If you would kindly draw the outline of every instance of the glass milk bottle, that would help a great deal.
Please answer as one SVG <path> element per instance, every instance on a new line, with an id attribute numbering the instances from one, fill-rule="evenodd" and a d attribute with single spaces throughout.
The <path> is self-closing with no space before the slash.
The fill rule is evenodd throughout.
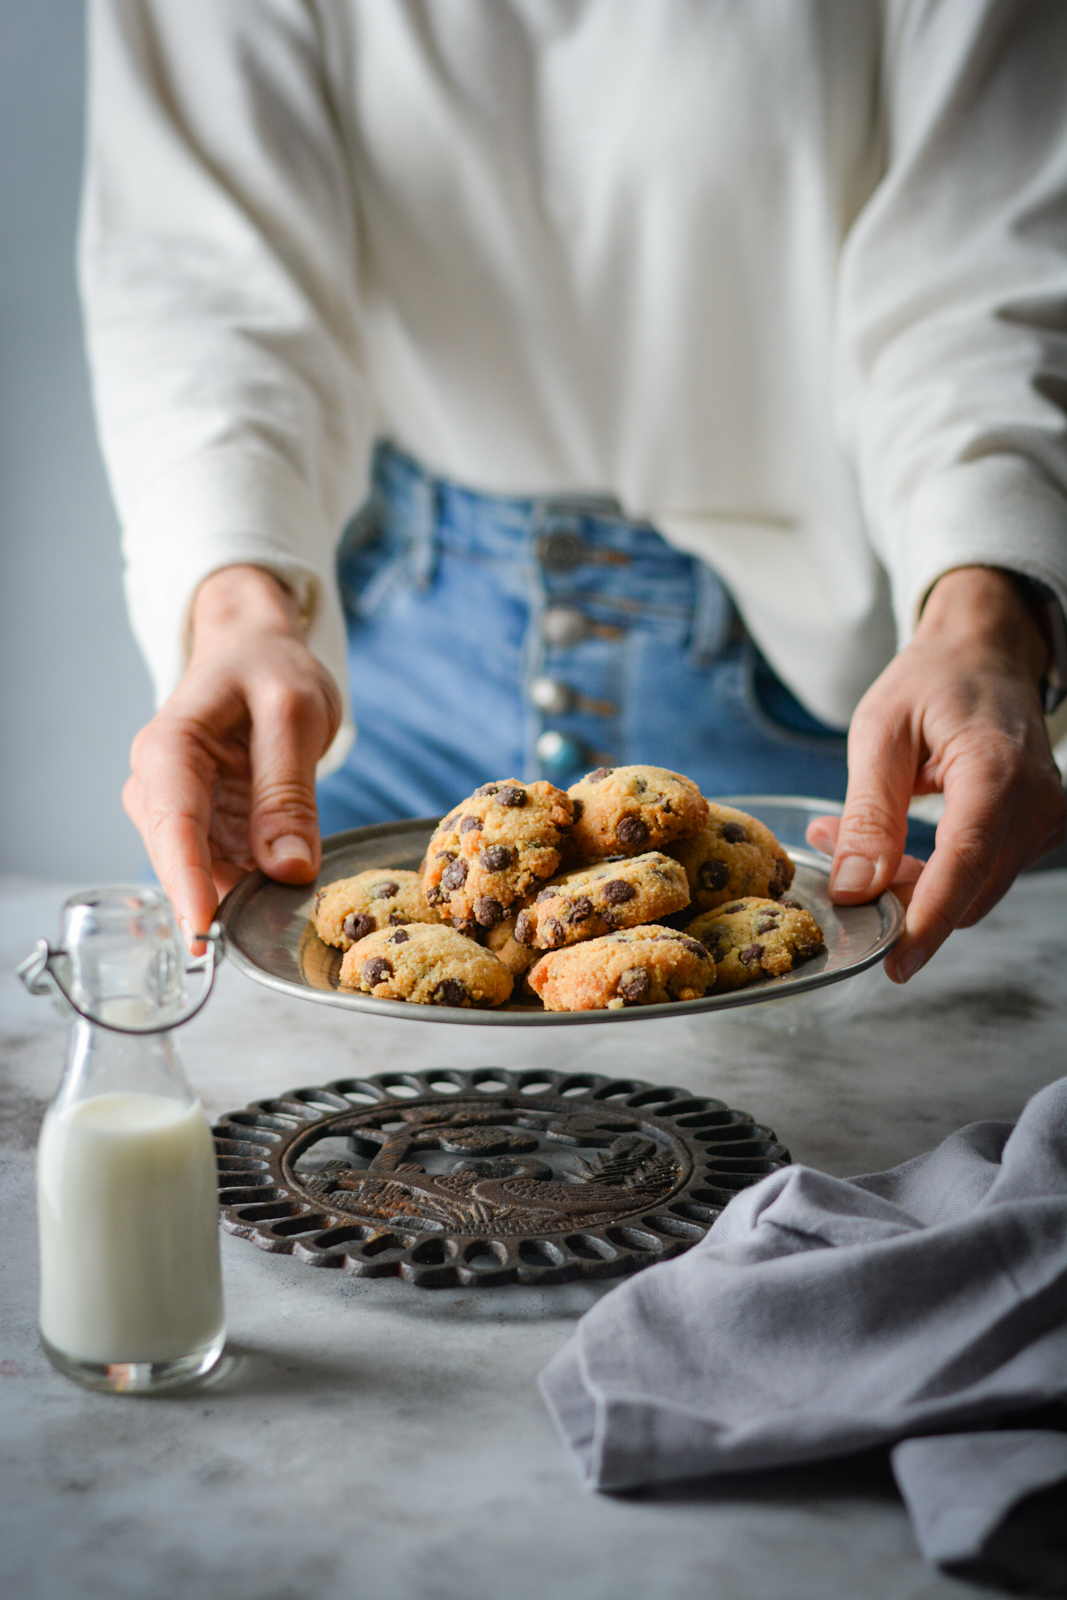
<path id="1" fill-rule="evenodd" d="M 166 899 L 158 889 L 135 887 L 99 889 L 71 898 L 64 907 L 62 949 L 51 952 L 43 942 L 21 973 L 35 993 L 48 992 L 46 973 L 74 1016 L 65 1075 L 44 1119 L 38 1150 L 38 1194 L 41 1274 L 40 1327 L 44 1349 L 55 1367 L 89 1387 L 119 1391 L 148 1392 L 205 1373 L 219 1360 L 225 1336 L 219 1255 L 216 1163 L 209 1125 L 181 1067 L 171 1030 L 186 1018 L 186 958 Z M 213 930 L 203 1002 L 219 955 L 221 937 Z"/>

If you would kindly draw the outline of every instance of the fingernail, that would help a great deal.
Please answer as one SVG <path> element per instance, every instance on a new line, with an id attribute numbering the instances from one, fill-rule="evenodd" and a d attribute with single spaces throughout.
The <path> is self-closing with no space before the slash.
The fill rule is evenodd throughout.
<path id="1" fill-rule="evenodd" d="M 269 853 L 276 862 L 287 861 L 298 861 L 309 866 L 313 859 L 311 847 L 305 839 L 296 835 L 285 835 L 273 840 L 269 846 Z"/>
<path id="2" fill-rule="evenodd" d="M 905 983 L 911 978 L 925 965 L 926 957 L 924 953 L 916 947 L 902 954 L 895 964 L 899 983 Z"/>
<path id="3" fill-rule="evenodd" d="M 188 919 L 184 917 L 180 919 L 180 926 L 182 934 L 188 948 L 191 950 L 194 939 L 193 931 L 190 923 Z"/>
<path id="4" fill-rule="evenodd" d="M 861 893 L 869 888 L 875 876 L 876 864 L 865 858 L 854 855 L 843 858 L 834 874 L 831 886 L 833 890 L 848 893 Z"/>

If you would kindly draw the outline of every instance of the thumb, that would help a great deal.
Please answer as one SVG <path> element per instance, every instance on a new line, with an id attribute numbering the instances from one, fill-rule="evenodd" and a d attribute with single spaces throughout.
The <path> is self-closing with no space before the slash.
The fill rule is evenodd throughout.
<path id="1" fill-rule="evenodd" d="M 272 696 L 267 705 L 254 710 L 250 743 L 251 777 L 249 843 L 255 863 L 271 877 L 286 883 L 305 883 L 314 877 L 322 860 L 315 791 L 315 768 L 328 740 L 329 730 L 324 709 L 314 698 L 295 691 Z"/>
<path id="2" fill-rule="evenodd" d="M 876 724 L 866 719 L 855 721 L 849 737 L 849 778 L 844 807 L 837 833 L 829 888 L 834 902 L 852 904 L 867 901 L 882 893 L 895 879 L 904 851 L 907 829 L 907 812 L 914 786 L 917 762 L 909 730 L 905 724 L 887 733 L 884 722 Z"/>

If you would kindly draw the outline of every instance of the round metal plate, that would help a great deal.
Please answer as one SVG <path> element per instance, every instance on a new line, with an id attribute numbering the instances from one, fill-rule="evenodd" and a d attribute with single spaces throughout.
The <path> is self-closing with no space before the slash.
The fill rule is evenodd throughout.
<path id="1" fill-rule="evenodd" d="M 420 1286 L 540 1284 L 623 1274 L 676 1255 L 700 1239 L 733 1194 L 790 1162 L 774 1133 L 721 1101 L 639 1081 L 534 1069 L 517 1072 L 488 1067 L 472 1071 L 391 1072 L 291 1091 L 223 1117 L 215 1130 L 223 1226 L 266 1249 L 362 1276 L 397 1275 Z"/>
<path id="2" fill-rule="evenodd" d="M 795 861 L 796 875 L 789 894 L 810 911 L 823 930 L 827 952 L 789 974 L 738 990 L 687 1002 L 576 1012 L 548 1012 L 535 999 L 519 997 L 510 1005 L 490 1010 L 408 1005 L 338 988 L 341 952 L 322 943 L 309 922 L 316 888 L 375 866 L 417 870 L 437 819 L 418 819 L 351 830 L 324 839 L 322 867 L 314 885 L 291 887 L 275 883 L 257 870 L 241 881 L 224 900 L 218 916 L 227 933 L 227 955 L 244 974 L 270 987 L 312 1001 L 411 1020 L 463 1025 L 532 1026 L 613 1023 L 726 1009 L 813 990 L 859 973 L 883 958 L 901 935 L 904 909 L 889 891 L 867 906 L 837 907 L 828 895 L 829 859 L 810 850 L 804 842 L 804 828 L 812 817 L 842 810 L 836 803 L 802 799 L 739 796 L 724 801 L 757 817 L 769 826 Z"/>

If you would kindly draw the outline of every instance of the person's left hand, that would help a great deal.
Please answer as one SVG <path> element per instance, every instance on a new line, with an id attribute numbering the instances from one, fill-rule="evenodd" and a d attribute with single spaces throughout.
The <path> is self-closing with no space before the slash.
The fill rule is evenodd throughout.
<path id="1" fill-rule="evenodd" d="M 1023 868 L 1062 842 L 1067 810 L 1063 784 L 1051 754 L 1037 688 L 1048 658 L 1041 632 L 1009 575 L 994 568 L 971 567 L 950 571 L 932 588 L 914 637 L 870 688 L 853 717 L 848 740 L 849 780 L 843 816 L 818 818 L 809 825 L 808 842 L 833 856 L 831 897 L 845 906 L 869 901 L 891 886 L 908 905 L 904 936 L 884 962 L 889 977 L 903 984 L 921 968 L 955 928 L 972 926 L 994 906 Z M 903 854 L 911 796 L 943 791 L 946 803 L 930 861 L 925 864 Z"/>

